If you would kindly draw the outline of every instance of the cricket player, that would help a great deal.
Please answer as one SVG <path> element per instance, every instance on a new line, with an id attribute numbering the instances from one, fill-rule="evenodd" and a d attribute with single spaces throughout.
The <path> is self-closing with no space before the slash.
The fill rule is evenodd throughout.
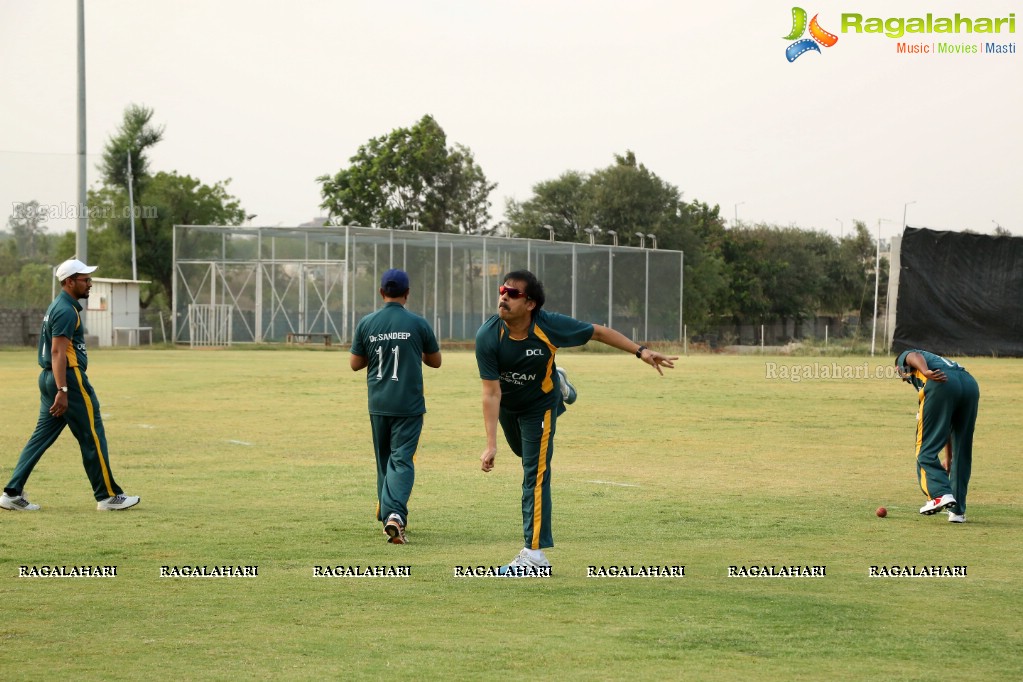
<path id="1" fill-rule="evenodd" d="M 67 425 L 79 443 L 83 464 L 93 488 L 98 510 L 113 511 L 129 509 L 140 502 L 139 496 L 126 496 L 115 481 L 110 468 L 108 451 L 98 398 L 86 374 L 88 361 L 79 300 L 88 298 L 92 285 L 91 273 L 98 269 L 74 258 L 60 264 L 54 273 L 61 285 L 61 291 L 47 309 L 42 325 L 38 347 L 40 407 L 36 428 L 22 451 L 11 478 L 0 497 L 0 508 L 17 511 L 36 511 L 41 507 L 28 501 L 24 493 L 25 484 L 39 460 Z"/>
<path id="2" fill-rule="evenodd" d="M 972 470 L 972 446 L 979 401 L 979 388 L 975 379 L 959 364 L 925 350 L 910 349 L 902 352 L 896 362 L 900 376 L 917 389 L 919 405 L 916 440 L 917 474 L 920 486 L 929 501 L 919 510 L 922 515 L 930 515 L 942 510 L 948 510 L 948 521 L 955 523 L 965 523 L 967 490 Z M 951 455 L 943 463 L 940 458 L 943 452 Z"/>
<path id="3" fill-rule="evenodd" d="M 367 369 L 368 403 L 377 468 L 377 521 L 382 521 L 389 543 L 407 544 L 408 503 L 414 483 L 414 462 L 426 413 L 422 364 L 439 369 L 442 360 L 439 344 L 429 322 L 404 308 L 409 298 L 410 283 L 407 273 L 399 269 L 390 269 L 383 274 L 379 291 L 384 303 L 383 307 L 361 319 L 356 328 L 351 349 L 350 366 L 353 371 Z"/>
<path id="4" fill-rule="evenodd" d="M 506 440 L 513 453 L 520 458 L 523 470 L 522 503 L 524 547 L 512 562 L 502 568 L 505 573 L 516 575 L 524 569 L 545 568 L 551 566 L 543 550 L 554 546 L 551 527 L 551 465 L 558 416 L 565 411 L 565 403 L 575 402 L 576 392 L 564 372 L 554 364 L 558 348 L 580 346 L 594 340 L 633 354 L 663 375 L 662 367 L 673 368 L 676 357 L 669 357 L 634 342 L 612 328 L 580 321 L 568 316 L 543 310 L 545 295 L 543 286 L 531 272 L 523 270 L 508 273 L 499 289 L 498 312 L 481 325 L 476 337 L 476 357 L 482 384 L 482 407 L 487 444 L 480 457 L 483 472 L 493 471 L 497 449 L 497 424 L 501 425 Z"/>

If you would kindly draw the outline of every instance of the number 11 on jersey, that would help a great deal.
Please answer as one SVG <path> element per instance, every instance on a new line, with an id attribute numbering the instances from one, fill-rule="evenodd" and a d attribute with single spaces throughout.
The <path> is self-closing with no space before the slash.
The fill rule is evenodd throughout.
<path id="1" fill-rule="evenodd" d="M 393 356 L 393 369 L 390 379 L 394 381 L 398 381 L 399 347 L 396 346 L 391 349 L 391 353 Z M 377 379 L 383 379 L 383 348 L 379 345 L 376 350 L 378 367 L 377 370 Z"/>

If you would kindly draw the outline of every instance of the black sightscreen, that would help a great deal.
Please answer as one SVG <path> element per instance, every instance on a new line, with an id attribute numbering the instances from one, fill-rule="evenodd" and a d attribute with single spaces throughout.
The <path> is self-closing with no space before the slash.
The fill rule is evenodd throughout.
<path id="1" fill-rule="evenodd" d="M 920 228 L 906 228 L 902 239 L 896 322 L 892 347 L 896 354 L 907 348 L 918 348 L 948 356 L 969 356 L 986 355 L 1023 357 L 1023 238 L 938 231 Z"/>

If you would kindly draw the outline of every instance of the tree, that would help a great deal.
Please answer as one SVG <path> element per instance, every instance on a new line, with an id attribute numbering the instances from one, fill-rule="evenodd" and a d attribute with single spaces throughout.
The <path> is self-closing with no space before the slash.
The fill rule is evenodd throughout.
<path id="1" fill-rule="evenodd" d="M 840 261 L 841 273 L 836 276 L 842 280 L 845 296 L 841 301 L 842 306 L 833 308 L 834 312 L 857 311 L 861 320 L 869 318 L 872 313 L 872 290 L 876 255 L 875 241 L 863 221 L 857 220 L 854 223 L 854 233 L 843 238 L 840 243 Z M 886 270 L 882 262 L 882 271 Z"/>
<path id="2" fill-rule="evenodd" d="M 122 123 L 106 144 L 100 166 L 103 186 L 89 192 L 90 221 L 89 234 L 91 259 L 103 264 L 106 276 L 131 276 L 131 210 L 128 191 L 130 181 L 134 202 L 136 258 L 139 278 L 153 280 L 153 286 L 143 287 L 141 305 L 144 309 L 157 301 L 169 307 L 173 280 L 172 245 L 174 224 L 240 225 L 247 217 L 238 200 L 227 192 L 228 180 L 208 185 L 189 175 L 179 175 L 176 171 L 151 173 L 147 151 L 162 140 L 164 127 L 152 124 L 153 110 L 137 104 L 125 108 Z M 127 158 L 130 153 L 132 172 L 130 180 L 127 169 Z"/>
<path id="3" fill-rule="evenodd" d="M 759 323 L 790 319 L 801 320 L 816 314 L 821 308 L 827 278 L 826 263 L 837 251 L 837 244 L 833 237 L 823 233 L 765 225 L 739 227 L 728 231 L 725 254 L 731 275 L 732 315 L 736 322 Z"/>
<path id="4" fill-rule="evenodd" d="M 729 293 L 726 309 L 734 322 L 752 324 L 791 319 L 800 320 L 822 313 L 841 314 L 857 310 L 861 320 L 869 319 L 872 313 L 876 246 L 863 223 L 857 220 L 854 234 L 839 240 L 823 232 L 761 224 L 727 230 L 720 249 L 728 269 Z M 887 260 L 881 259 L 880 296 L 884 301 L 887 284 Z"/>
<path id="5" fill-rule="evenodd" d="M 446 169 L 447 175 L 444 183 L 442 216 L 445 224 L 451 225 L 455 231 L 467 234 L 483 234 L 491 232 L 494 228 L 488 225 L 491 218 L 489 211 L 491 205 L 489 194 L 498 185 L 488 182 L 480 166 L 475 163 L 471 150 L 464 146 L 456 143 L 449 153 Z"/>
<path id="6" fill-rule="evenodd" d="M 622 243 L 637 245 L 644 242 L 636 233 L 652 234 L 657 238 L 661 248 L 676 248 L 682 240 L 680 232 L 683 227 L 681 216 L 682 198 L 679 189 L 666 182 L 637 161 L 634 153 L 629 151 L 623 156 L 617 154 L 613 165 L 597 171 L 589 178 L 588 191 L 592 201 L 592 218 L 605 233 L 609 229 L 617 232 Z"/>
<path id="7" fill-rule="evenodd" d="M 718 208 L 696 201 L 689 203 L 683 200 L 681 191 L 639 163 L 634 153 L 628 150 L 624 155 L 615 155 L 613 164 L 589 174 L 570 170 L 557 178 L 534 184 L 532 197 L 523 202 L 507 201 L 506 212 L 509 227 L 514 235 L 528 238 L 547 239 L 552 227 L 555 239 L 562 241 L 589 242 L 591 234 L 596 243 L 613 244 L 615 233 L 621 246 L 653 243 L 645 235 L 655 235 L 658 248 L 680 250 L 685 252 L 685 322 L 695 329 L 702 328 L 725 307 L 727 287 L 724 262 L 717 251 L 723 229 Z M 643 299 L 642 282 L 625 280 L 615 296 L 635 312 Z M 636 233 L 644 235 L 642 242 Z"/>
<path id="8" fill-rule="evenodd" d="M 194 177 L 173 172 L 159 172 L 145 178 L 143 194 L 137 198 L 135 227 L 136 257 L 140 277 L 150 278 L 157 285 L 144 292 L 140 305 L 145 309 L 159 296 L 169 303 L 173 278 L 172 250 L 173 246 L 173 225 L 178 224 L 211 225 L 240 225 L 247 217 L 238 200 L 227 191 L 230 179 L 207 186 Z M 108 186 L 90 192 L 89 203 L 93 215 L 105 216 L 90 223 L 90 250 L 96 262 L 104 262 L 106 272 L 112 275 L 130 276 L 131 225 L 125 193 L 120 188 Z"/>
<path id="9" fill-rule="evenodd" d="M 35 258 L 47 226 L 45 222 L 47 218 L 46 212 L 40 207 L 38 201 L 33 200 L 28 202 L 14 204 L 14 210 L 8 220 L 8 225 L 14 237 L 18 253 L 21 257 L 30 259 Z"/>
<path id="10" fill-rule="evenodd" d="M 152 124 L 153 110 L 145 106 L 132 104 L 125 109 L 122 122 L 116 133 L 110 137 L 105 147 L 99 169 L 105 184 L 123 188 L 127 191 L 129 186 L 128 167 L 128 157 L 131 156 L 132 190 L 137 200 L 150 176 L 147 150 L 162 140 L 164 130 L 163 126 L 158 127 Z"/>
<path id="11" fill-rule="evenodd" d="M 467 147 L 458 144 L 448 149 L 444 131 L 431 116 L 426 115 L 410 129 L 399 128 L 384 136 L 371 139 L 350 159 L 351 165 L 331 176 L 325 175 L 316 178 L 321 185 L 322 208 L 327 209 L 331 224 L 352 224 L 397 229 L 421 229 L 426 231 L 477 234 L 488 231 L 490 201 L 489 194 L 497 185 L 489 183 Z"/>
<path id="12" fill-rule="evenodd" d="M 510 199 L 506 203 L 506 216 L 509 228 L 515 236 L 538 239 L 547 239 L 550 235 L 548 228 L 553 228 L 554 238 L 559 241 L 582 241 L 584 235 L 583 231 L 591 223 L 592 202 L 587 192 L 588 175 L 574 171 L 569 171 L 553 180 L 543 181 L 534 185 L 532 198 L 520 203 Z"/>
<path id="13" fill-rule="evenodd" d="M 52 299 L 53 287 L 53 264 L 74 255 L 74 244 L 69 248 L 61 249 L 63 234 L 48 234 L 46 222 L 49 217 L 46 208 L 33 201 L 15 203 L 13 212 L 6 223 L 11 233 L 0 232 L 0 307 L 21 308 L 45 308 Z"/>

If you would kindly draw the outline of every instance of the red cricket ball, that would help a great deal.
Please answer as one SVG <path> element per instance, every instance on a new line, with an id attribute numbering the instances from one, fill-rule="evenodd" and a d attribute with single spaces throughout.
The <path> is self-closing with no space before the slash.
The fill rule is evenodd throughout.
<path id="1" fill-rule="evenodd" d="M 883 518 L 887 516 L 887 512 L 886 507 L 882 506 L 877 508 L 876 513 L 877 517 Z"/>

